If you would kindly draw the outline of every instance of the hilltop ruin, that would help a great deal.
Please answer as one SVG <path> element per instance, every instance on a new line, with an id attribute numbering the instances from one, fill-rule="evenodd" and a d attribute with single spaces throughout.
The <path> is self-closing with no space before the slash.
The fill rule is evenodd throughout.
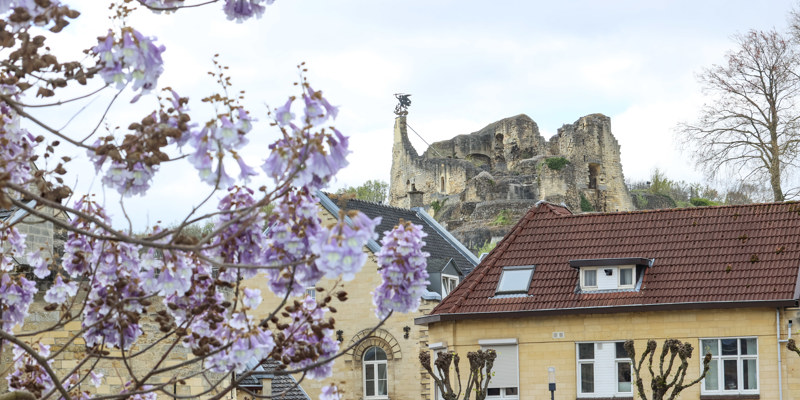
<path id="1" fill-rule="evenodd" d="M 528 115 L 520 115 L 497 121 L 476 132 L 432 144 L 421 156 L 408 139 L 405 114 L 395 119 L 389 201 L 391 205 L 401 207 L 426 207 L 463 243 L 474 250 L 488 241 L 500 239 L 512 224 L 539 200 L 566 204 L 572 211 L 628 211 L 634 208 L 624 181 L 620 159 L 620 146 L 611 132 L 610 118 L 601 114 L 592 114 L 578 119 L 574 124 L 564 124 L 552 138 L 545 140 L 540 134 L 537 124 Z"/>

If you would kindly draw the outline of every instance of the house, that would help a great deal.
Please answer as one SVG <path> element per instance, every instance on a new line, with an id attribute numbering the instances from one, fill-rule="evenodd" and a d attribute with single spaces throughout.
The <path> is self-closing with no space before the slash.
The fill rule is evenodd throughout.
<path id="1" fill-rule="evenodd" d="M 371 400 L 416 400 L 430 397 L 430 387 L 418 360 L 419 349 L 427 348 L 427 327 L 414 325 L 414 318 L 423 316 L 451 292 L 455 287 L 478 263 L 478 259 L 422 209 L 404 209 L 358 200 L 333 197 L 318 191 L 316 195 L 320 202 L 322 223 L 326 225 L 334 223 L 342 210 L 359 210 L 371 218 L 382 217 L 382 223 L 375 229 L 379 236 L 396 226 L 400 219 L 420 225 L 426 233 L 424 251 L 430 253 L 427 266 L 431 282 L 416 313 L 392 315 L 384 325 L 373 331 L 379 321 L 375 315 L 371 292 L 381 283 L 376 255 L 380 248 L 380 240 L 370 240 L 364 248 L 369 257 L 361 270 L 352 281 L 338 281 L 324 279 L 317 284 L 318 288 L 325 290 L 333 287 L 348 292 L 348 301 L 336 305 L 335 321 L 341 350 L 348 349 L 343 357 L 337 359 L 332 377 L 323 381 L 299 380 L 304 391 L 312 398 L 318 398 L 322 388 L 334 382 L 344 398 Z M 268 291 L 263 289 L 264 301 L 256 312 L 266 316 L 281 299 L 268 295 Z M 264 279 L 259 277 L 243 282 L 248 288 L 263 285 Z M 306 295 L 317 296 L 327 293 L 310 287 Z"/>
<path id="2" fill-rule="evenodd" d="M 709 373 L 703 381 L 681 393 L 684 399 L 800 399 L 800 357 L 786 349 L 786 339 L 798 334 L 800 282 L 800 203 L 794 202 L 611 213 L 573 214 L 563 206 L 542 202 L 531 209 L 467 278 L 428 315 L 416 319 L 416 323 L 428 327 L 429 348 L 434 351 L 454 351 L 462 354 L 480 348 L 494 348 L 498 354 L 489 391 L 490 399 L 528 399 L 549 397 L 548 370 L 554 367 L 557 398 L 633 398 L 631 362 L 621 343 L 632 338 L 640 355 L 649 338 L 661 343 L 668 337 L 691 343 L 695 350 L 686 380 L 694 379 L 701 373 L 702 354 L 712 353 Z M 649 389 L 649 375 L 642 377 Z"/>
<path id="3" fill-rule="evenodd" d="M 238 388 L 245 388 L 258 396 L 274 396 L 274 398 L 284 400 L 311 400 L 309 396 L 305 393 L 294 378 L 290 375 L 274 374 L 273 372 L 278 366 L 279 362 L 274 360 L 269 359 L 260 364 L 255 360 L 247 366 L 250 373 L 239 383 Z M 236 395 L 236 400 L 244 400 L 258 397 L 252 396 L 248 396 L 246 391 L 241 390 L 237 390 Z"/>

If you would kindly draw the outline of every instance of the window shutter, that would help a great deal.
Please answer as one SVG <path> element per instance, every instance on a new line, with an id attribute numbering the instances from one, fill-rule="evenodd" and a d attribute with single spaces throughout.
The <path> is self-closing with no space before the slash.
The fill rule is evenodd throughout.
<path id="1" fill-rule="evenodd" d="M 488 387 L 493 388 L 519 387 L 518 382 L 518 352 L 517 345 L 481 345 L 482 350 L 493 349 L 498 353 L 492 369 L 493 374 Z"/>

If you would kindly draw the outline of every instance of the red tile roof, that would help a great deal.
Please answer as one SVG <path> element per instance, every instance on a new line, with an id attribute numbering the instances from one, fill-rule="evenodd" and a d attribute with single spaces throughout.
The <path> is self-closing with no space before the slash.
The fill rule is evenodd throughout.
<path id="1" fill-rule="evenodd" d="M 623 309 L 724 307 L 754 305 L 788 305 L 798 298 L 798 269 L 800 265 L 800 203 L 796 202 L 574 215 L 563 207 L 541 202 L 530 210 L 471 274 L 426 317 L 417 322 L 424 323 L 486 313 L 493 314 L 509 312 L 542 313 L 618 311 Z M 579 270 L 569 266 L 570 259 L 648 258 L 654 260 L 652 266 L 645 270 L 640 290 L 599 293 L 580 293 L 578 289 Z M 527 296 L 495 298 L 495 291 L 503 266 L 536 265 Z"/>

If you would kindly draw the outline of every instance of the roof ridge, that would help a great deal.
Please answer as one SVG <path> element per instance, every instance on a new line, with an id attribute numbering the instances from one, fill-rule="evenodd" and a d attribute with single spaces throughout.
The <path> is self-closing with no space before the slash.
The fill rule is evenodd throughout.
<path id="1" fill-rule="evenodd" d="M 673 208 L 651 209 L 627 211 L 599 212 L 589 212 L 572 214 L 571 217 L 592 216 L 621 215 L 657 213 L 666 213 L 691 210 L 714 209 L 745 208 L 760 207 L 778 205 L 800 204 L 800 200 L 792 200 L 790 201 L 759 203 L 753 203 L 733 205 L 717 205 L 703 206 L 681 207 Z"/>

